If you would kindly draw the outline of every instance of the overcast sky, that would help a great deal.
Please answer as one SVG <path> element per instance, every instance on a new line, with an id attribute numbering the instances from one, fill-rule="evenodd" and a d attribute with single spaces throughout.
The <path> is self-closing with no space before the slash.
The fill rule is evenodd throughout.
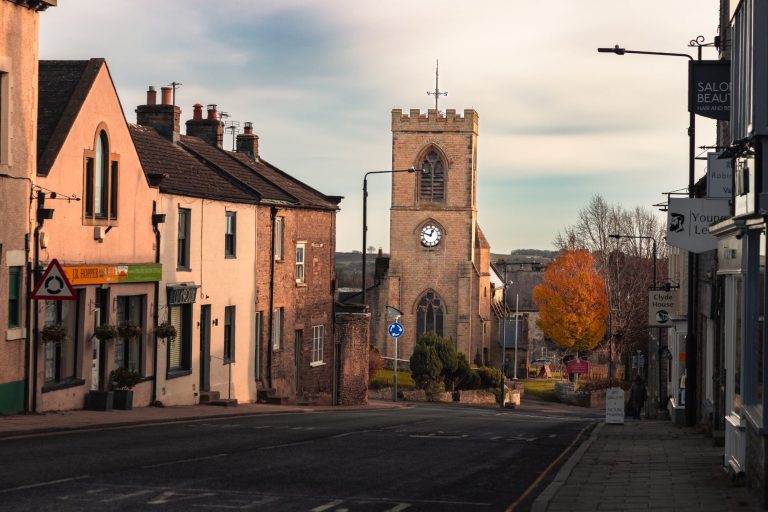
<path id="1" fill-rule="evenodd" d="M 629 208 L 659 203 L 664 193 L 687 185 L 687 64 L 683 58 L 598 54 L 595 48 L 619 43 L 629 49 L 686 52 L 689 41 L 701 33 L 710 42 L 718 32 L 718 0 L 550 0 L 545 2 L 512 0 L 385 0 L 162 0 L 60 0 L 58 6 L 41 13 L 40 59 L 106 58 L 129 122 L 135 122 L 134 106 L 145 103 L 147 86 L 182 82 L 176 96 L 184 120 L 191 118 L 192 105 L 216 103 L 237 122 L 253 121 L 263 158 L 328 195 L 344 195 L 338 219 L 337 250 L 361 249 L 362 183 L 364 171 L 389 169 L 391 158 L 390 112 L 393 108 L 425 110 L 435 104 L 425 92 L 434 88 L 435 59 L 440 60 L 440 89 L 448 91 L 439 108 L 474 109 L 479 113 L 478 196 L 479 221 L 495 253 L 522 248 L 550 249 L 556 233 L 575 221 L 577 213 L 595 193 Z M 390 179 L 383 174 L 369 181 L 369 244 L 389 250 Z M 697 118 L 697 146 L 714 144 L 714 121 Z M 715 50 L 705 49 L 704 58 L 716 58 Z"/>

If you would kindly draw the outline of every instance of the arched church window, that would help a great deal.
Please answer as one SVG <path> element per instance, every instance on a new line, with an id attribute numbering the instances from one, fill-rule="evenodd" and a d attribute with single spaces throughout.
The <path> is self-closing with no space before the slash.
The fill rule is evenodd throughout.
<path id="1" fill-rule="evenodd" d="M 439 336 L 443 336 L 444 330 L 444 307 L 441 299 L 435 293 L 430 291 L 425 294 L 420 301 L 416 309 L 417 323 L 417 337 L 429 331 L 434 332 Z"/>
<path id="2" fill-rule="evenodd" d="M 445 200 L 445 184 L 444 165 L 437 151 L 431 150 L 426 156 L 421 167 L 423 171 L 420 176 L 419 193 L 420 201 L 441 202 Z"/>

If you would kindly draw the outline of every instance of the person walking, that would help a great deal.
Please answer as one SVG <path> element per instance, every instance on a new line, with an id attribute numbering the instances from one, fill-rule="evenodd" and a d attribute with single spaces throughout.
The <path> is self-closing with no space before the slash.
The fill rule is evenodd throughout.
<path id="1" fill-rule="evenodd" d="M 635 379 L 630 389 L 629 404 L 629 410 L 635 419 L 640 419 L 640 414 L 643 406 L 647 398 L 647 391 L 642 379 L 638 374 Z"/>

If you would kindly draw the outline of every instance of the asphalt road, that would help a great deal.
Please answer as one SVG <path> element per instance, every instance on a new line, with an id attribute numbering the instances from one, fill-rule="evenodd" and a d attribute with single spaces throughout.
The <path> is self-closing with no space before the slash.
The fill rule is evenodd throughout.
<path id="1" fill-rule="evenodd" d="M 331 512 L 375 511 L 502 511 L 518 501 L 517 510 L 525 510 L 555 472 L 549 467 L 595 419 L 590 413 L 552 413 L 533 409 L 505 411 L 447 405 L 424 405 L 402 409 L 347 411 L 343 409 L 311 414 L 278 414 L 12 438 L 0 440 L 0 508 L 4 511 L 128 511 L 145 510 L 174 511 L 239 510 Z"/>

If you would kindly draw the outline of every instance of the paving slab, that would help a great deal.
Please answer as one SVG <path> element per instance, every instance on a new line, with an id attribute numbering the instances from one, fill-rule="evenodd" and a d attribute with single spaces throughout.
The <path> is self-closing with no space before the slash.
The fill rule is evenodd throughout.
<path id="1" fill-rule="evenodd" d="M 734 511 L 749 512 L 761 510 L 756 500 L 745 487 L 736 485 L 723 468 L 723 447 L 712 446 L 711 439 L 695 428 L 682 427 L 663 420 L 629 420 L 623 425 L 598 424 L 588 439 L 576 450 L 551 483 L 534 502 L 531 511 L 536 512 L 567 510 L 571 512 L 652 510 L 657 511 L 683 511 L 696 510 L 729 512 Z"/>

